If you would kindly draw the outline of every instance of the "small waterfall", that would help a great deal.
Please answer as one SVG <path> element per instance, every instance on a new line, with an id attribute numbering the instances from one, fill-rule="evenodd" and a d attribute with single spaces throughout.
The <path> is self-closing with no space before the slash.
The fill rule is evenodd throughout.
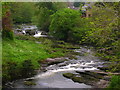
<path id="1" fill-rule="evenodd" d="M 37 38 L 38 37 L 47 37 L 47 35 L 42 35 L 42 32 L 44 31 L 39 31 L 37 27 L 34 25 L 27 25 L 23 24 L 18 26 L 20 27 L 18 28 L 14 28 L 14 32 L 15 34 L 19 34 L 30 35 L 34 35 L 32 36 Z M 28 31 L 28 34 L 27 33 Z"/>

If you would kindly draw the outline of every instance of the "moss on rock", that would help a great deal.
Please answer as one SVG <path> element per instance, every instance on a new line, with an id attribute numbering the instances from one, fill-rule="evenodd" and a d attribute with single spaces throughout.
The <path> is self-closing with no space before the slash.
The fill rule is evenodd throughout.
<path id="1" fill-rule="evenodd" d="M 75 74 L 69 73 L 63 73 L 63 76 L 67 78 L 72 78 L 74 75 Z"/>
<path id="2" fill-rule="evenodd" d="M 24 84 L 25 85 L 29 86 L 34 85 L 35 85 L 37 84 L 31 81 L 25 81 Z"/>

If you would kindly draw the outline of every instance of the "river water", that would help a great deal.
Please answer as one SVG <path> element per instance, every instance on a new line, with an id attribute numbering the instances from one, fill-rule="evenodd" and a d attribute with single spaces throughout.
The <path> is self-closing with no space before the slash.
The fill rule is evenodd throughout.
<path id="1" fill-rule="evenodd" d="M 30 32 L 28 33 L 32 32 L 32 36 L 37 38 L 40 37 L 47 37 L 47 35 L 42 35 L 42 34 L 44 31 L 39 30 L 36 25 L 29 25 L 24 24 L 20 25 L 15 25 L 14 28 L 14 33 L 16 34 L 20 34 L 27 35 L 27 32 Z M 33 33 L 34 33 L 34 34 L 33 35 Z"/>
<path id="2" fill-rule="evenodd" d="M 100 70 L 96 67 L 100 67 L 106 62 L 104 62 L 100 60 L 95 56 L 94 55 L 94 51 L 93 51 L 90 49 L 86 47 L 80 47 L 80 49 L 75 49 L 74 52 L 77 52 L 81 54 L 75 55 L 76 59 L 71 59 L 67 58 L 65 59 L 69 59 L 68 60 L 61 63 L 57 64 L 50 65 L 46 67 L 46 72 L 40 72 L 36 75 L 33 77 L 25 79 L 23 79 L 12 82 L 12 86 L 15 88 L 92 88 L 92 86 L 84 84 L 85 83 L 79 83 L 75 82 L 70 79 L 64 77 L 64 76 L 61 74 L 70 72 L 72 73 L 76 73 L 76 71 L 91 71 Z M 34 79 L 31 81 L 37 84 L 35 85 L 30 86 L 24 85 L 24 81 L 28 80 L 29 79 Z"/>

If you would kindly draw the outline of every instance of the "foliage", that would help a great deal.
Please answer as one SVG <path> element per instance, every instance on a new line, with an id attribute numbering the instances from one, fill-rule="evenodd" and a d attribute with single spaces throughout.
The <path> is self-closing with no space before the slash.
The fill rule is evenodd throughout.
<path id="1" fill-rule="evenodd" d="M 50 15 L 52 15 L 56 10 L 54 7 L 53 3 L 51 2 L 39 2 L 41 3 L 36 3 L 36 7 L 38 8 L 36 11 L 35 17 L 33 19 L 34 23 L 36 23 L 39 29 L 46 31 L 50 31 L 48 29 L 50 21 L 50 17 L 49 19 Z"/>
<path id="2" fill-rule="evenodd" d="M 82 2 L 74 2 L 74 4 L 72 4 L 76 7 L 79 7 L 84 5 L 86 3 Z"/>
<path id="3" fill-rule="evenodd" d="M 10 7 L 10 3 L 1 3 L 3 4 L 2 7 L 3 11 L 1 12 L 3 12 L 2 17 L 2 27 L 3 31 L 2 29 L 2 35 L 3 39 L 7 39 L 5 38 L 13 40 L 13 36 L 12 25 L 11 14 Z"/>
<path id="4" fill-rule="evenodd" d="M 12 15 L 13 23 L 21 23 L 19 24 L 27 23 L 31 23 L 32 22 L 32 18 L 34 14 L 34 8 L 35 10 L 34 3 L 24 2 L 12 2 L 11 5 L 11 9 L 10 7 Z"/>
<path id="5" fill-rule="evenodd" d="M 108 87 L 109 90 L 116 89 L 116 90 L 120 88 L 120 76 L 112 76 L 112 78 L 109 86 Z"/>
<path id="6" fill-rule="evenodd" d="M 36 13 L 33 19 L 34 23 L 37 24 L 38 28 L 40 29 L 48 32 L 49 31 L 49 27 L 51 20 L 50 19 L 50 15 L 51 15 L 57 11 L 58 10 L 67 6 L 66 5 L 65 3 L 59 3 L 55 2 L 57 3 L 53 2 L 55 3 L 51 2 L 39 2 L 41 3 L 36 3 L 36 8 L 37 6 L 38 10 L 36 10 Z"/>
<path id="7" fill-rule="evenodd" d="M 111 63 L 110 67 L 114 68 L 110 70 L 113 72 L 119 72 L 120 68 L 119 65 L 120 65 L 119 61 L 120 62 L 119 56 L 120 58 L 120 41 L 119 37 L 120 38 L 119 21 L 118 7 L 118 3 L 101 3 L 97 3 L 97 6 L 94 6 L 92 9 L 92 17 L 89 18 L 90 22 L 89 26 L 91 26 L 90 29 L 90 31 L 86 32 L 86 36 L 84 37 L 83 38 L 81 43 L 83 43 L 95 46 L 98 50 L 97 51 L 99 52 L 99 56 L 103 58 L 101 59 L 112 61 L 112 65 Z M 102 4 L 102 6 L 100 5 Z"/>
<path id="8" fill-rule="evenodd" d="M 68 4 L 64 3 L 44 2 L 36 3 L 36 7 L 34 7 L 34 3 L 26 3 L 20 2 L 22 3 L 2 3 L 3 5 L 2 9 L 3 11 L 2 17 L 3 27 L 3 38 L 13 39 L 12 25 L 12 21 L 13 19 L 13 23 L 29 23 L 33 22 L 35 24 L 42 30 L 49 31 L 50 28 L 50 30 L 49 34 L 53 36 L 54 38 L 58 40 L 62 40 L 76 43 L 85 44 L 94 46 L 98 49 L 96 49 L 99 53 L 100 57 L 102 57 L 106 60 L 112 61 L 113 62 L 111 66 L 113 69 L 110 70 L 113 72 L 119 72 L 120 70 L 120 41 L 119 10 L 120 10 L 118 2 L 111 3 L 101 2 L 102 3 L 97 2 L 92 8 L 92 16 L 88 18 L 81 18 L 81 13 L 78 11 L 66 8 Z M 66 48 L 70 48 L 72 46 L 71 45 L 62 41 L 63 42 L 59 41 L 58 42 L 50 40 L 51 39 L 36 38 L 24 36 L 18 36 L 13 40 L 15 41 L 8 40 L 4 40 L 3 43 L 3 83 L 16 79 L 25 75 L 25 77 L 31 76 L 33 71 L 38 68 L 40 67 L 39 63 L 47 58 L 52 58 L 65 55 L 67 51 Z M 118 88 L 119 86 L 119 77 L 117 76 L 113 76 L 111 83 L 109 87 Z M 12 13 L 12 18 L 11 15 L 11 11 Z M 81 4 L 80 7 L 82 6 Z M 30 71 L 27 70 L 32 70 Z"/>
<path id="9" fill-rule="evenodd" d="M 40 11 L 37 17 L 38 21 L 37 19 L 37 25 L 40 30 L 43 30 L 48 32 L 50 30 L 48 29 L 50 22 L 50 15 L 53 14 L 53 11 L 50 10 L 46 8 L 40 8 Z"/>
<path id="10" fill-rule="evenodd" d="M 68 46 L 73 47 L 73 46 L 66 43 L 63 47 L 53 47 L 55 41 L 53 41 L 49 39 L 41 38 L 37 38 L 37 39 L 32 37 L 24 36 L 15 36 L 15 37 L 14 41 L 8 40 L 4 40 L 2 46 L 3 44 L 2 53 L 3 53 L 2 58 L 2 68 L 3 74 L 2 72 L 3 84 L 4 84 L 9 81 L 16 80 L 14 79 L 19 79 L 25 77 L 30 77 L 33 73 L 34 75 L 34 70 L 40 68 L 41 61 L 42 61 L 48 58 L 52 58 L 64 56 L 67 54 L 68 50 L 65 48 L 68 48 Z M 39 42 L 41 43 L 36 43 Z"/>
<path id="11" fill-rule="evenodd" d="M 34 74 L 34 65 L 33 65 L 31 60 L 24 60 L 26 61 L 22 62 L 22 67 L 20 68 L 21 70 L 22 77 L 26 77 L 31 76 Z"/>
<path id="12" fill-rule="evenodd" d="M 91 27 L 91 31 L 88 32 L 86 40 L 87 40 L 88 43 L 88 39 L 91 43 L 93 43 L 97 45 L 102 46 L 106 44 L 110 43 L 114 41 L 115 37 L 113 32 L 116 32 L 114 31 L 113 30 L 113 26 L 117 26 L 117 21 L 118 23 L 117 19 L 118 20 L 115 16 L 114 11 L 110 8 L 100 8 L 94 7 L 92 10 L 92 14 L 93 12 L 92 16 L 90 24 L 92 25 L 90 25 Z"/>
<path id="13" fill-rule="evenodd" d="M 50 34 L 54 36 L 55 38 L 61 40 L 74 42 L 75 40 L 76 42 L 81 40 L 82 36 L 86 33 L 85 32 L 88 28 L 88 27 L 85 23 L 87 19 L 81 18 L 80 17 L 81 14 L 77 11 L 71 9 L 65 8 L 67 9 L 63 9 L 56 12 L 56 13 L 51 16 L 50 32 Z"/>
<path id="14" fill-rule="evenodd" d="M 1 11 L 3 17 L 4 15 L 5 17 L 5 13 L 8 11 L 9 11 L 10 6 L 10 2 L 3 2 L 1 3 L 0 3 L 2 6 L 2 13 Z"/>
<path id="15" fill-rule="evenodd" d="M 13 32 L 14 31 L 10 31 L 10 32 L 6 30 L 3 30 L 2 33 L 2 38 L 5 39 L 9 39 L 13 40 L 14 39 L 13 35 L 14 37 Z"/>
<path id="16" fill-rule="evenodd" d="M 57 9 L 55 10 L 60 10 L 61 9 L 69 7 L 68 6 L 66 2 L 55 2 L 53 3 L 55 8 Z"/>

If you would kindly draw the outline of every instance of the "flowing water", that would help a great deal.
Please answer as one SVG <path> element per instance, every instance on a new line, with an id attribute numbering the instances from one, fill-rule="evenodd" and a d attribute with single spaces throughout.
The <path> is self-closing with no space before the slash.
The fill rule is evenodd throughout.
<path id="1" fill-rule="evenodd" d="M 31 31 L 34 32 L 34 35 L 31 36 L 38 38 L 39 37 L 47 37 L 47 35 L 42 35 L 43 31 L 38 30 L 37 26 L 35 25 L 29 25 L 24 24 L 20 25 L 16 26 L 18 27 L 14 27 L 14 33 L 17 34 L 22 34 L 27 35 L 26 31 L 27 33 L 28 31 L 31 32 Z"/>
<path id="2" fill-rule="evenodd" d="M 81 47 L 80 49 L 76 49 L 73 51 L 80 53 L 80 55 L 76 55 L 76 59 L 69 60 L 71 59 L 67 58 L 65 59 L 69 59 L 68 60 L 61 63 L 57 64 L 50 65 L 46 67 L 46 72 L 40 72 L 36 75 L 33 77 L 25 79 L 19 80 L 12 82 L 13 87 L 18 88 L 91 88 L 92 86 L 84 84 L 85 83 L 78 83 L 74 82 L 70 79 L 65 78 L 62 74 L 67 72 L 76 73 L 76 71 L 87 71 L 98 70 L 97 66 L 98 67 L 103 66 L 101 65 L 105 62 L 99 60 L 98 58 L 94 56 L 94 52 L 89 49 L 85 47 Z M 24 81 L 28 79 L 33 79 L 32 83 L 33 82 L 37 84 L 36 85 L 28 86 L 24 85 Z"/>

